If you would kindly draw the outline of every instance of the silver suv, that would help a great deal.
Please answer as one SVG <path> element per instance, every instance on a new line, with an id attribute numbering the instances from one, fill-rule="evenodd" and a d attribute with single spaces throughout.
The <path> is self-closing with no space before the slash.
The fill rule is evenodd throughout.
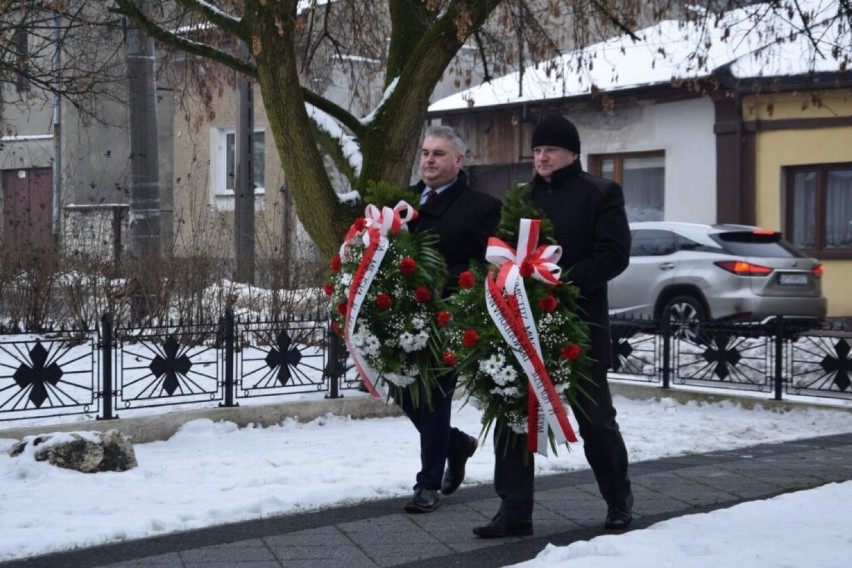
<path id="1" fill-rule="evenodd" d="M 744 225 L 709 225 L 674 222 L 631 222 L 632 246 L 629 267 L 609 284 L 610 314 L 658 319 L 665 316 L 676 324 L 691 324 L 711 320 L 763 320 L 778 315 L 819 320 L 826 316 L 826 301 L 821 292 L 822 265 L 815 259 L 806 256 L 782 238 L 780 233 Z"/>

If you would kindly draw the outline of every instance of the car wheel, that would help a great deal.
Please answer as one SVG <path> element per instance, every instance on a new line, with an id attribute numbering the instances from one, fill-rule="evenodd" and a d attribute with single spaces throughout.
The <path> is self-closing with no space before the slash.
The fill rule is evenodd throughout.
<path id="1" fill-rule="evenodd" d="M 700 301 L 691 296 L 682 295 L 671 298 L 663 307 L 661 311 L 661 317 L 666 319 L 670 322 L 673 336 L 697 343 L 701 343 L 699 333 L 700 325 L 707 320 L 706 310 Z"/>

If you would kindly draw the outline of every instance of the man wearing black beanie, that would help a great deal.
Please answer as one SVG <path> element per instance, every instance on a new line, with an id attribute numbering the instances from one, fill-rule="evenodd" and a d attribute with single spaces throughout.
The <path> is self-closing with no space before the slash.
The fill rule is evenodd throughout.
<path id="1" fill-rule="evenodd" d="M 616 419 L 616 414 L 607 380 L 607 370 L 612 362 L 608 309 L 607 283 L 625 269 L 629 263 L 630 236 L 622 189 L 614 182 L 583 172 L 579 158 L 580 138 L 575 125 L 561 115 L 548 115 L 540 121 L 532 135 L 535 175 L 532 182 L 531 200 L 553 223 L 554 235 L 563 251 L 559 264 L 582 293 L 579 304 L 582 317 L 589 323 L 590 355 L 595 361 L 590 373 L 590 381 L 585 383 L 573 410 L 584 445 L 584 451 L 608 507 L 604 527 L 610 530 L 624 529 L 632 522 L 633 497 L 628 472 L 628 456 Z M 534 454 L 528 452 L 526 440 L 505 440 L 495 438 L 495 449 L 509 447 L 507 451 L 495 450 L 495 490 L 502 500 L 499 511 L 489 524 L 474 528 L 473 532 L 483 538 L 531 535 L 534 486 Z M 494 430 L 514 437 L 510 428 L 498 425 Z"/>

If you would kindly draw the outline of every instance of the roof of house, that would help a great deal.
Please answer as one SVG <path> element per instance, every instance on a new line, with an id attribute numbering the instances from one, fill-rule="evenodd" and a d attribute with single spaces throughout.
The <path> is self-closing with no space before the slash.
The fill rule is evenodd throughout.
<path id="1" fill-rule="evenodd" d="M 728 12 L 721 19 L 709 18 L 705 25 L 668 20 L 635 32 L 641 41 L 636 41 L 627 35 L 619 36 L 526 68 L 522 77 L 517 71 L 434 102 L 429 108 L 430 112 L 489 106 L 588 95 L 595 90 L 609 92 L 707 77 L 725 67 L 734 78 L 799 76 L 817 72 L 844 72 L 852 74 L 852 32 L 849 21 L 838 15 L 838 0 L 797 0 L 807 12 L 812 23 L 809 33 L 805 33 L 801 14 L 794 11 L 792 16 L 766 4 L 757 4 Z"/>

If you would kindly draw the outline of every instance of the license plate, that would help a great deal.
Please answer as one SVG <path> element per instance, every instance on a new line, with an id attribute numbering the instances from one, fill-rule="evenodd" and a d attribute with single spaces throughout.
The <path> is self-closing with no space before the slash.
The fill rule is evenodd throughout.
<path id="1" fill-rule="evenodd" d="M 778 278 L 778 284 L 786 286 L 806 286 L 808 283 L 808 276 L 805 274 L 780 274 Z"/>

